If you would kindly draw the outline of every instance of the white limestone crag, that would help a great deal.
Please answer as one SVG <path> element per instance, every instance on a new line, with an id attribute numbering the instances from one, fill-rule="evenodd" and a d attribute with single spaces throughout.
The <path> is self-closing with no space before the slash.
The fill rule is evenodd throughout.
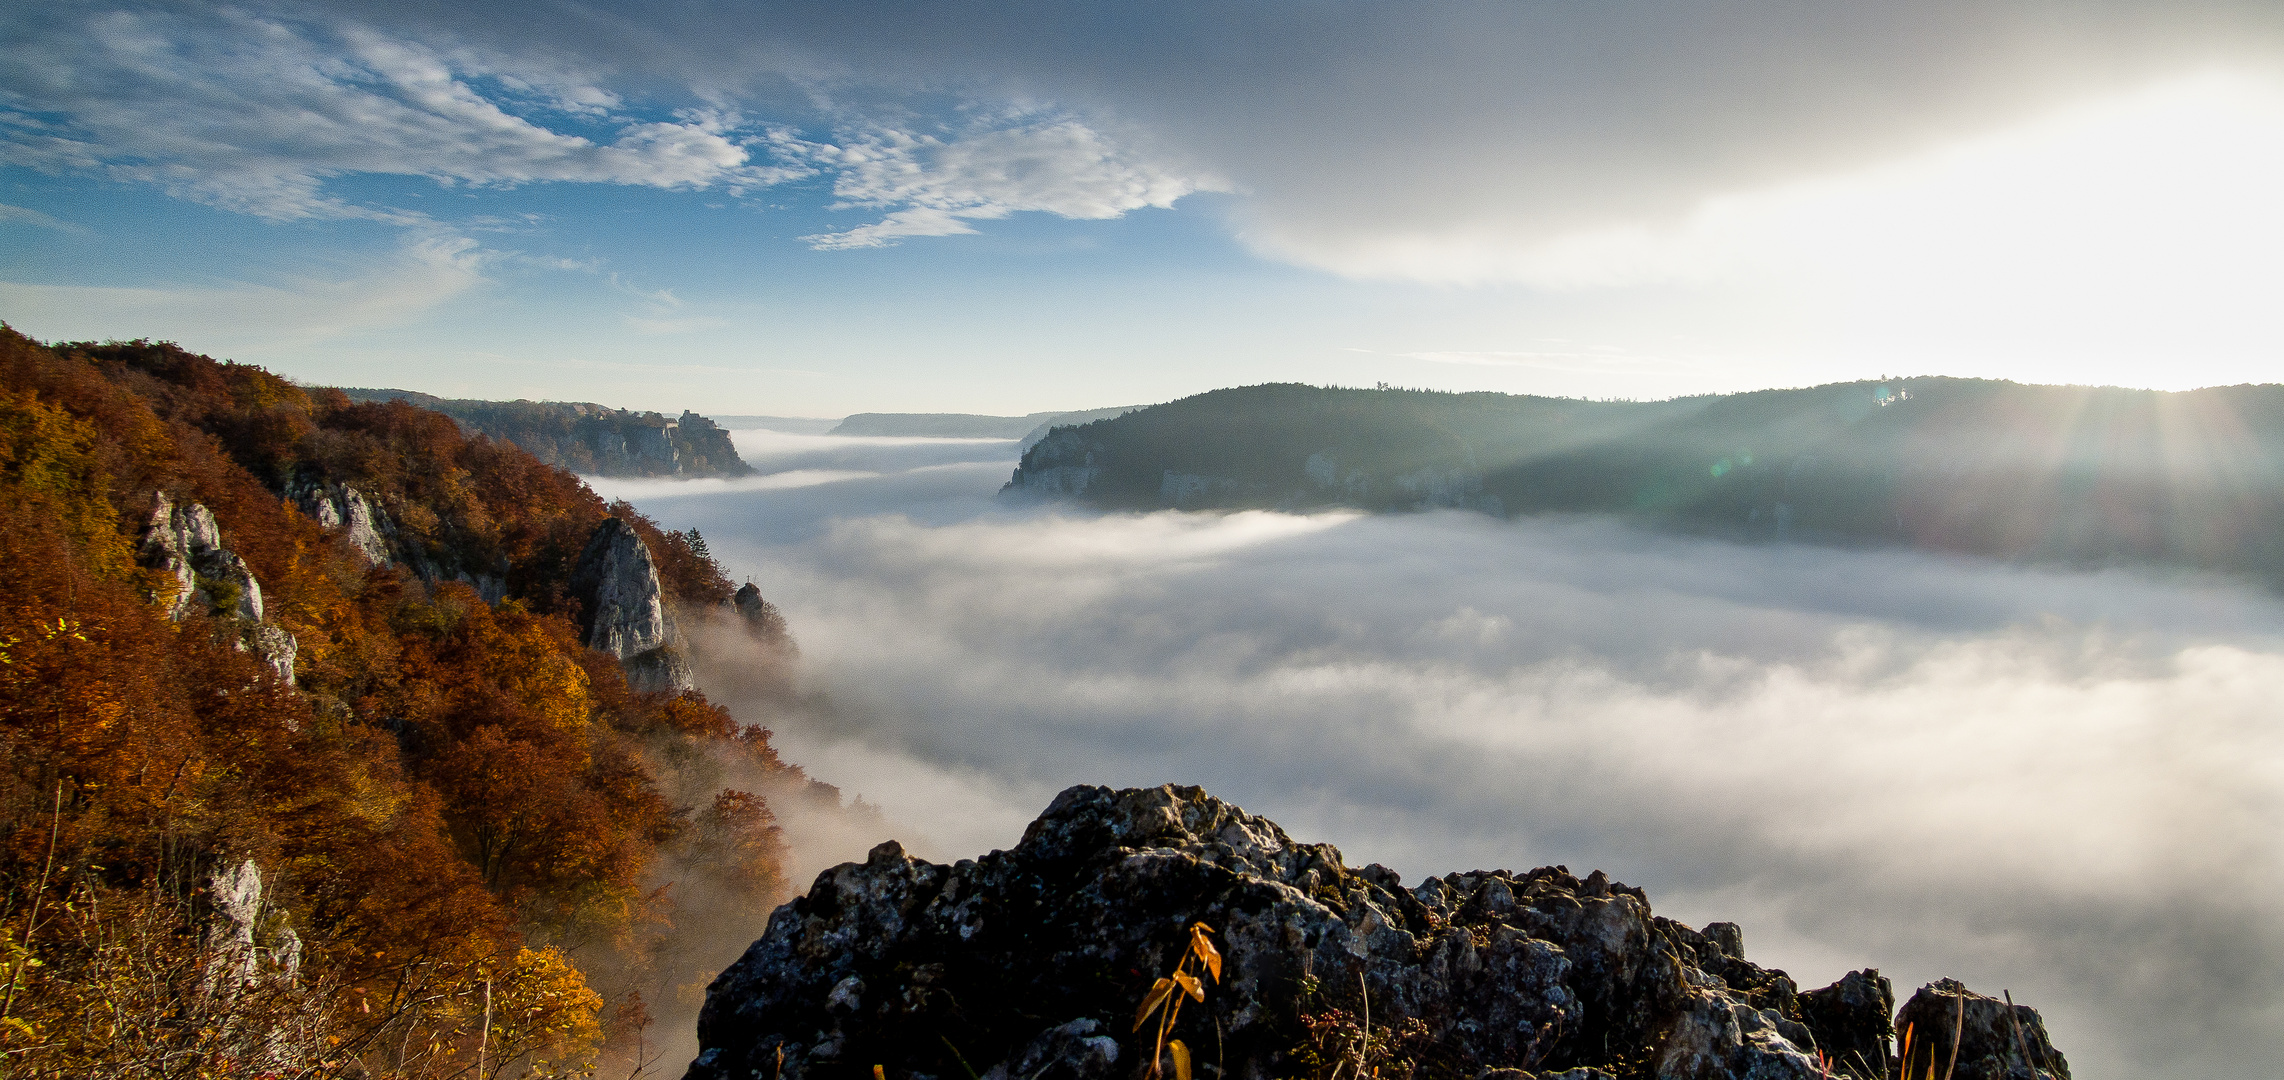
<path id="1" fill-rule="evenodd" d="M 395 528 L 372 498 L 356 488 L 319 482 L 305 482 L 289 487 L 288 494 L 301 510 L 329 532 L 340 532 L 343 543 L 371 566 L 382 566 L 394 561 Z"/>
<path id="2" fill-rule="evenodd" d="M 178 622 L 200 611 L 238 627 L 234 647 L 254 653 L 287 685 L 293 685 L 298 643 L 291 633 L 266 622 L 262 586 L 242 559 L 224 545 L 219 526 L 209 508 L 197 503 L 178 504 L 163 490 L 155 495 L 153 512 L 144 533 L 141 555 L 143 565 L 156 569 L 173 582 L 172 594 L 158 599 L 168 619 Z"/>
<path id="3" fill-rule="evenodd" d="M 207 936 L 211 958 L 207 974 L 208 991 L 235 994 L 258 980 L 274 980 L 290 985 L 298 976 L 303 947 L 299 934 L 288 925 L 265 926 L 275 920 L 267 902 L 262 872 L 254 860 L 246 859 L 213 873 L 207 890 L 212 912 Z"/>
<path id="4" fill-rule="evenodd" d="M 695 688 L 684 643 L 648 547 L 631 527 L 617 518 L 608 518 L 595 530 L 573 569 L 570 592 L 582 605 L 581 620 L 585 633 L 585 644 L 619 658 L 632 685 L 639 690 L 679 692 Z"/>

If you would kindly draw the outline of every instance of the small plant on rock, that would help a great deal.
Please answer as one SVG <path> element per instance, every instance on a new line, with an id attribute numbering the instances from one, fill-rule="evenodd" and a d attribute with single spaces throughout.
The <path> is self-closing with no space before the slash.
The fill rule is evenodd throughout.
<path id="1" fill-rule="evenodd" d="M 1222 967 L 1222 957 L 1208 936 L 1212 929 L 1201 921 L 1189 927 L 1189 944 L 1170 975 L 1156 980 L 1137 1013 L 1133 1031 L 1138 1032 L 1157 1014 L 1158 1024 L 1152 1057 L 1151 1074 L 1154 1078 L 1161 1076 L 1160 1063 L 1170 1049 L 1177 1080 L 1191 1080 L 1190 1056 L 1187 1046 L 1179 1039 L 1168 1039 L 1185 997 L 1203 1003 L 1205 994 L 1205 982 L 1200 973 L 1218 983 Z"/>
<path id="2" fill-rule="evenodd" d="M 1433 1045 L 1432 1033 L 1422 1020 L 1404 1016 L 1393 1026 L 1371 1022 L 1368 991 L 1359 975 L 1360 1011 L 1355 1012 L 1325 1003 L 1317 1011 L 1303 1011 L 1298 1018 L 1307 1038 L 1292 1051 L 1295 1061 L 1306 1067 L 1312 1080 L 1410 1080 L 1418 1066 L 1418 1058 Z M 1311 974 L 1301 980 L 1302 1001 L 1319 999 L 1322 984 Z"/>

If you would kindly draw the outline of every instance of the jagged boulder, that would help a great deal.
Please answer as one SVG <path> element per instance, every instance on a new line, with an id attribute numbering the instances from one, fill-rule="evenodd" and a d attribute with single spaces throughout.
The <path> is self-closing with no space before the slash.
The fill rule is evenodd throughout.
<path id="1" fill-rule="evenodd" d="M 2066 1058 L 2050 1044 L 2041 1016 L 2033 1009 L 1974 993 L 1955 980 L 1944 979 L 1920 988 L 1896 1015 L 1895 1029 L 1908 1035 L 1909 1061 L 1902 1062 L 1907 1076 L 1931 1072 L 1958 1080 L 2071 1080 Z"/>
<path id="2" fill-rule="evenodd" d="M 607 518 L 593 533 L 574 566 L 570 594 L 580 602 L 585 645 L 619 657 L 631 684 L 641 690 L 678 692 L 694 688 L 684 642 L 672 614 L 651 553 L 635 530 L 617 518 Z"/>
<path id="3" fill-rule="evenodd" d="M 1894 1029 L 1891 1018 L 1896 1010 L 1892 983 L 1874 971 L 1852 972 L 1828 987 L 1799 994 L 1804 1019 L 1817 1034 L 1819 1050 L 1840 1067 L 1858 1076 L 1884 1076 Z"/>
<path id="4" fill-rule="evenodd" d="M 1190 1046 L 1197 1076 L 1258 1078 L 1325 1075 L 1369 1028 L 1379 1048 L 1364 1065 L 1388 1075 L 1449 1076 L 1802 1080 L 1825 1076 L 1817 1048 L 1854 1037 L 1855 1005 L 1865 988 L 1885 986 L 1874 971 L 1843 979 L 1840 1005 L 1812 1011 L 1786 974 L 1744 961 L 1741 933 L 1724 923 L 1702 932 L 1654 915 L 1643 893 L 1595 872 L 1580 880 L 1564 868 L 1446 874 L 1407 888 L 1385 867 L 1349 868 L 1331 845 L 1298 843 L 1276 825 L 1192 788 L 1072 788 L 1060 794 L 1014 849 L 947 866 L 911 859 L 893 842 L 821 875 L 808 894 L 776 910 L 763 937 L 709 987 L 689 1080 L 866 1076 L 878 1064 L 888 1077 L 1145 1077 L 1155 1042 L 1134 1030 L 1137 1007 L 1189 948 L 1189 927 L 1202 921 L 1227 965 L 1202 1000 L 1182 1012 L 1171 1034 Z M 1831 1060 L 1832 1076 L 1884 1076 L 1887 1057 L 1876 1047 L 1877 1064 L 1861 1071 Z"/>
<path id="5" fill-rule="evenodd" d="M 400 563 L 429 586 L 451 581 L 466 584 L 487 604 L 498 604 L 506 595 L 507 560 L 500 558 L 488 565 L 468 562 L 467 553 L 428 545 L 398 530 L 376 499 L 356 488 L 306 476 L 286 487 L 283 494 L 323 528 L 338 532 L 342 543 L 372 567 Z"/>

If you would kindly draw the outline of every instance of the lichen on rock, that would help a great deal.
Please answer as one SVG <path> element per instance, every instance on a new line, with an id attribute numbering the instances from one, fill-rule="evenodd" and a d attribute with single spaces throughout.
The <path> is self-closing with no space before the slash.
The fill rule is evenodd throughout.
<path id="1" fill-rule="evenodd" d="M 1644 893 L 1596 872 L 1580 880 L 1563 867 L 1445 874 L 1410 888 L 1380 865 L 1350 868 L 1332 845 L 1296 842 L 1274 823 L 1188 787 L 1115 790 L 1080 786 L 1063 791 L 1014 848 L 947 866 L 912 858 L 893 842 L 819 876 L 809 893 L 776 910 L 763 937 L 709 987 L 689 1080 L 869 1076 L 877 1064 L 888 1077 L 1147 1077 L 1152 1034 L 1132 1031 L 1137 1007 L 1188 948 L 1188 927 L 1203 921 L 1226 962 L 1219 980 L 1175 1024 L 1202 1078 L 1311 1076 L 1311 1033 L 1339 1030 L 1406 1033 L 1374 1066 L 1382 1076 L 1686 1080 L 1819 1078 L 1886 1076 L 1886 1051 L 1858 1066 L 1818 1048 L 1859 1045 L 1884 1019 L 1893 994 L 1875 971 L 1856 972 L 1827 990 L 1799 993 L 1788 975 L 1744 961 L 1741 932 L 1724 923 L 1699 931 L 1653 914 Z"/>

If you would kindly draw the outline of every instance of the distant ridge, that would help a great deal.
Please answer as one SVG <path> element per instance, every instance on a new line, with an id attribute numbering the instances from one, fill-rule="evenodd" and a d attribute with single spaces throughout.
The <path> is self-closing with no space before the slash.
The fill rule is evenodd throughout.
<path id="1" fill-rule="evenodd" d="M 818 435 L 827 434 L 840 422 L 842 418 L 792 417 L 761 415 L 729 415 L 717 414 L 710 417 L 722 428 L 734 430 L 765 429 L 789 434 Z"/>
<path id="2" fill-rule="evenodd" d="M 1111 418 L 1142 407 L 1138 405 L 1089 410 L 1037 412 L 1020 416 L 1001 416 L 953 413 L 858 413 L 844 419 L 828 433 L 839 435 L 887 437 L 987 438 L 1021 439 L 1026 448 L 1045 436 L 1052 427 Z"/>
<path id="3" fill-rule="evenodd" d="M 2152 564 L 2247 575 L 2284 588 L 2284 385 L 2241 385 L 2174 393 L 1926 377 L 1636 403 L 1274 384 L 1215 391 L 1080 426 L 1059 427 L 1025 454 L 1005 493 L 1120 508 L 1357 508 L 1379 512 L 1459 507 L 1501 516 L 1555 512 L 1612 514 L 1663 527 L 1743 539 L 1892 544 L 1928 550 L 2064 565 Z"/>
<path id="4" fill-rule="evenodd" d="M 587 402 L 494 401 L 473 399 L 446 399 L 414 391 L 383 388 L 337 388 L 352 400 L 366 402 L 400 400 L 450 416 L 465 430 L 517 445 L 545 462 L 584 475 L 611 477 L 649 476 L 678 477 L 743 476 L 754 472 L 738 455 L 728 432 L 706 417 L 687 411 L 675 419 L 658 413 L 622 410 Z"/>

